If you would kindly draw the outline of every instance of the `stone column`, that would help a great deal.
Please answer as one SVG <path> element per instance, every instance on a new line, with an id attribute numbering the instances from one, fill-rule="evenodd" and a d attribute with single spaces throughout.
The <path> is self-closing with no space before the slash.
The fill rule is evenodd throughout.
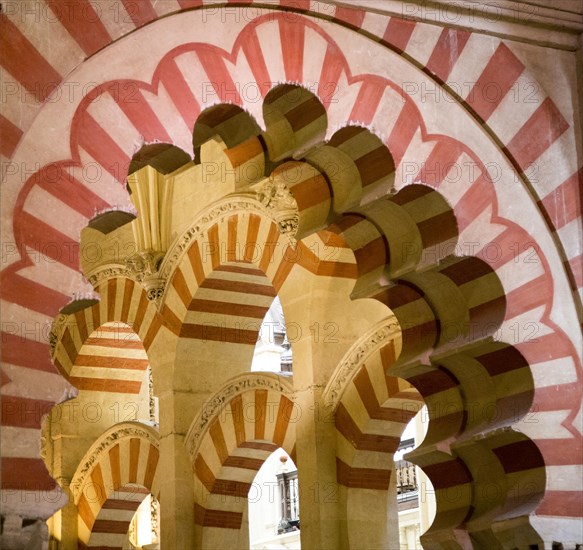
<path id="1" fill-rule="evenodd" d="M 336 436 L 333 418 L 325 415 L 321 400 L 321 388 L 312 383 L 297 389 L 297 406 L 302 415 L 298 417 L 296 429 L 296 461 L 298 468 L 298 478 L 300 501 L 301 547 L 335 550 L 340 549 L 340 528 L 338 508 L 340 495 L 336 475 Z"/>

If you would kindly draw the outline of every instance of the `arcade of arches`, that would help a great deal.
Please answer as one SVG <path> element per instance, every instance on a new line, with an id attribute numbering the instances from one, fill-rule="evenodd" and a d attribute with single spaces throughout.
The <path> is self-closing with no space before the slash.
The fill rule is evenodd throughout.
<path id="1" fill-rule="evenodd" d="M 583 2 L 502 0 L 477 9 L 440 0 L 431 9 L 417 1 L 316 2 L 307 0 L 225 3 L 193 0 L 69 2 L 34 0 L 3 6 L 0 64 L 12 94 L 6 95 L 0 120 L 4 164 L 2 198 L 2 545 L 6 548 L 127 548 L 130 523 L 143 499 L 150 497 L 163 550 L 249 548 L 247 494 L 257 472 L 272 451 L 282 447 L 298 466 L 302 549 L 398 549 L 394 455 L 407 422 L 425 405 L 428 419 L 426 439 L 406 458 L 420 467 L 435 488 L 436 516 L 420 542 L 429 549 L 572 549 L 583 543 L 583 479 L 581 331 L 582 246 L 580 197 L 583 160 L 581 132 Z M 281 300 L 293 356 L 292 373 L 250 371 L 261 322 L 276 296 Z M 313 487 L 335 486 L 334 498 L 317 498 Z"/>

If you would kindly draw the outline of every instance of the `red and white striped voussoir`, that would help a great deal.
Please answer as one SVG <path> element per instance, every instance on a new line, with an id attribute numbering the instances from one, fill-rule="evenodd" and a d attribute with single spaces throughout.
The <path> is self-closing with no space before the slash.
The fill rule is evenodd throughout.
<path id="1" fill-rule="evenodd" d="M 479 160 L 468 148 L 449 138 L 428 136 L 421 116 L 413 101 L 401 95 L 399 86 L 381 77 L 356 76 L 336 43 L 310 19 L 303 24 L 288 25 L 284 17 L 256 19 L 238 37 L 234 51 L 240 55 L 228 54 L 215 48 L 198 48 L 188 44 L 171 52 L 160 62 L 152 84 L 138 82 L 137 105 L 116 98 L 112 83 L 102 85 L 86 99 L 77 111 L 72 126 L 73 161 L 57 161 L 67 184 L 72 180 L 76 192 L 62 193 L 63 186 L 47 184 L 48 178 L 30 178 L 20 196 L 15 213 L 15 236 L 19 245 L 38 246 L 54 242 L 63 243 L 76 242 L 74 232 L 84 226 L 91 213 L 87 211 L 85 196 L 94 207 L 123 203 L 123 191 L 116 181 L 123 179 L 136 140 L 142 136 L 147 139 L 164 139 L 170 135 L 176 143 L 188 144 L 194 120 L 204 105 L 199 90 L 193 89 L 193 78 L 217 79 L 221 82 L 234 82 L 233 73 L 253 75 L 258 79 L 268 77 L 270 81 L 303 80 L 310 71 L 316 75 L 311 80 L 325 82 L 330 80 L 329 67 L 336 67 L 339 86 L 345 93 L 338 103 L 328 102 L 329 120 L 346 120 L 345 113 L 350 113 L 349 120 L 374 125 L 382 121 L 387 144 L 398 164 L 410 153 L 411 145 L 420 134 L 426 146 L 422 157 L 415 157 L 415 161 L 436 165 L 455 161 L 465 154 L 479 166 Z M 452 186 L 446 190 L 444 181 L 429 182 L 436 186 L 452 204 L 457 215 L 467 220 L 466 232 L 461 235 L 470 240 L 478 230 L 470 220 L 483 219 L 491 223 L 492 239 L 506 234 L 506 242 L 522 242 L 525 236 L 521 229 L 497 216 L 497 192 L 490 189 L 485 169 L 482 177 L 463 189 Z M 31 269 L 24 277 L 25 259 L 21 264 L 12 266 L 3 275 L 3 294 L 6 300 L 22 307 L 52 315 L 67 301 L 66 289 L 72 275 L 59 278 L 61 286 L 47 288 L 43 273 Z M 546 151 L 531 151 L 520 134 L 551 124 L 551 147 L 565 132 L 550 100 L 545 99 L 537 111 L 528 117 L 505 144 L 514 158 L 530 160 Z M 398 40 L 405 50 L 418 24 L 391 19 L 388 23 L 385 41 Z M 38 51 L 36 56 L 20 35 L 16 34 L 39 68 L 38 77 L 34 71 L 20 77 L 23 82 L 50 82 L 54 71 Z M 80 167 L 96 161 L 108 175 L 98 196 L 90 195 L 91 185 L 84 179 Z M 304 64 L 302 48 L 289 48 L 289 34 L 311 46 L 310 50 L 319 63 Z M 75 255 L 66 257 L 51 251 L 62 274 L 78 270 Z M 270 53 L 265 40 L 274 32 L 282 43 L 280 59 Z M 552 280 L 541 252 L 536 255 L 540 262 L 545 289 L 550 289 Z M 547 317 L 553 296 L 548 291 L 536 297 Z M 46 217 L 45 199 L 50 199 L 58 215 L 53 220 Z M 533 309 L 532 304 L 520 305 L 522 298 L 515 301 L 518 306 L 509 310 L 516 314 Z M 111 113 L 127 123 L 114 127 L 108 126 L 107 121 Z M 479 209 L 475 209 L 475 201 L 463 200 L 470 191 L 480 196 Z M 451 70 L 464 72 L 461 56 Z M 576 380 L 582 378 L 577 359 L 574 355 Z M 523 266 L 525 283 L 530 283 L 530 270 Z M 544 321 L 542 327 L 560 333 L 559 329 Z M 167 120 L 167 113 L 174 114 L 167 126 L 160 121 Z M 76 223 L 63 225 L 66 219 L 73 219 Z M 9 63 L 5 53 L 0 64 Z M 471 37 L 463 48 L 471 47 Z M 400 109 L 391 109 L 398 101 Z M 414 27 L 407 39 L 409 27 Z M 567 416 L 573 418 L 572 410 Z"/>
<path id="2" fill-rule="evenodd" d="M 247 495 L 257 472 L 266 459 L 276 450 L 281 447 L 295 459 L 295 421 L 299 418 L 286 383 L 275 376 L 254 373 L 240 376 L 238 380 L 252 379 L 258 376 L 265 378 L 259 389 L 250 388 L 236 394 L 227 401 L 225 405 L 215 412 L 203 431 L 197 434 L 196 445 L 191 451 L 195 481 L 196 502 L 195 507 L 195 523 L 203 527 L 230 529 L 240 529 Z M 275 382 L 282 384 L 283 390 L 279 391 L 270 386 Z M 212 537 L 213 530 L 202 535 Z"/>
<path id="3" fill-rule="evenodd" d="M 53 360 L 60 373 L 80 390 L 138 394 L 144 378 L 144 372 L 148 365 L 147 351 L 160 327 L 159 316 L 155 307 L 147 298 L 144 290 L 140 285 L 129 279 L 118 278 L 109 280 L 97 288 L 101 296 L 99 303 L 70 315 L 64 322 L 64 328 L 55 349 Z M 119 367 L 110 372 L 110 362 L 106 359 L 113 354 L 120 358 Z"/>
<path id="4" fill-rule="evenodd" d="M 72 494 L 78 509 L 78 536 L 80 544 L 90 547 L 100 546 L 108 540 L 107 546 L 115 546 L 110 539 L 125 535 L 133 514 L 141 502 L 148 493 L 159 497 L 161 481 L 158 468 L 159 454 L 158 434 L 153 428 L 138 423 L 126 422 L 114 426 L 99 437 L 81 461 L 80 465 L 71 482 Z M 119 520 L 119 510 L 126 510 L 128 519 Z M 88 468 L 87 463 L 90 457 L 96 458 Z M 120 534 L 121 524 L 125 525 L 125 531 Z M 110 509 L 115 511 L 112 519 Z M 97 447 L 101 451 L 95 454 Z"/>
<path id="5" fill-rule="evenodd" d="M 442 28 L 421 23 L 308 0 L 281 0 L 272 7 L 295 10 L 318 17 L 325 17 L 376 38 L 382 43 L 412 59 L 439 83 L 445 83 L 506 147 L 507 153 L 519 170 L 529 177 L 550 225 L 558 232 L 565 225 L 563 212 L 568 211 L 569 222 L 575 221 L 572 235 L 581 224 L 581 207 L 578 200 L 571 201 L 567 198 L 577 190 L 578 168 L 575 164 L 574 136 L 567 122 L 541 86 L 504 41 L 463 30 Z M 54 0 L 39 0 L 29 14 L 21 7 L 0 15 L 0 22 L 8 32 L 1 33 L 6 39 L 0 61 L 16 91 L 8 100 L 9 106 L 0 119 L 4 147 L 2 156 L 11 157 L 31 118 L 17 116 L 19 99 L 25 91 L 36 99 L 36 108 L 40 107 L 63 77 L 85 59 L 133 30 L 166 15 L 188 9 L 207 7 L 210 18 L 217 17 L 213 2 L 168 0 L 153 3 L 124 0 L 103 9 L 84 0 L 69 2 L 65 8 Z M 557 241 L 563 243 L 566 255 L 565 263 L 575 289 L 583 286 L 578 250 L 566 235 L 568 228 L 557 235 Z M 51 50 L 38 37 L 39 22 L 68 45 L 67 55 Z M 561 170 L 556 170 L 556 162 L 549 163 L 544 156 L 554 156 L 553 146 L 558 143 L 571 154 L 562 154 Z M 33 69 L 24 71 L 17 61 L 16 49 L 24 51 Z M 245 13 L 245 17 L 256 16 L 251 7 Z M 321 82 L 335 81 L 331 73 Z M 320 88 L 319 93 L 325 100 L 326 91 Z M 516 116 L 517 103 L 523 116 Z M 506 115 L 508 110 L 513 112 L 513 118 Z M 32 34 L 32 18 L 35 23 Z"/>
<path id="6" fill-rule="evenodd" d="M 15 232 L 20 244 L 47 250 L 57 265 L 77 269 L 75 254 L 63 255 L 47 246 L 51 242 L 67 242 L 64 228 L 51 227 L 42 219 L 39 201 L 48 195 L 63 212 L 76 215 L 79 226 L 88 219 L 87 204 L 96 203 L 96 209 L 104 206 L 103 201 L 89 193 L 78 180 L 69 176 L 72 164 L 83 162 L 83 157 L 93 159 L 111 176 L 111 180 L 120 179 L 128 166 L 135 139 L 144 134 L 150 139 L 165 136 L 157 133 L 163 126 L 161 119 L 148 109 L 141 118 L 130 114 L 136 107 L 132 102 L 116 101 L 111 97 L 113 83 L 100 86 L 80 105 L 72 125 L 72 139 L 76 160 L 61 167 L 68 183 L 81 192 L 79 198 L 75 200 L 77 193 L 69 193 L 64 197 L 62 180 L 47 191 L 46 179 L 41 174 L 30 179 L 19 201 L 23 209 L 16 214 Z M 352 78 L 355 82 L 361 81 L 360 90 L 350 111 L 355 120 L 375 123 L 375 118 L 382 115 L 385 102 L 397 99 L 403 105 L 400 114 L 392 120 L 393 126 L 383 128 L 388 135 L 387 145 L 394 155 L 404 154 L 415 132 L 425 127 L 412 101 L 397 96 L 397 86 L 379 78 Z M 181 70 L 177 69 L 198 55 L 196 47 L 186 46 L 174 51 L 162 61 L 154 77 L 157 87 L 136 83 L 141 89 L 176 90 L 176 94 L 166 95 L 166 105 L 171 104 L 186 116 L 185 123 L 191 125 L 202 104 L 201 97 L 197 98 L 189 83 L 192 77 L 185 74 L 186 66 Z M 441 166 L 458 161 L 463 153 L 479 166 L 479 160 L 460 143 L 450 140 L 434 142 L 433 148 L 429 147 L 426 159 L 420 164 Z M 232 65 L 228 68 L 217 52 L 212 52 L 213 72 L 220 71 L 219 79 L 234 81 L 229 72 L 234 69 Z M 258 39 L 260 25 L 252 25 L 242 34 L 235 49 L 241 48 L 245 54 L 245 43 Z M 112 127 L 106 121 L 112 116 L 125 117 L 128 122 L 121 134 L 118 126 Z M 267 54 L 262 58 L 247 58 L 253 73 L 255 68 L 266 65 Z M 345 61 L 337 48 L 333 48 L 345 74 L 351 75 Z M 430 183 L 440 184 L 439 178 L 433 181 L 422 171 L 415 177 Z M 15 300 L 22 300 L 17 285 L 11 297 Z M 328 40 L 319 40 L 317 47 L 325 50 Z M 461 198 L 445 193 L 446 198 L 455 201 Z M 273 30 L 274 21 L 268 20 L 264 24 Z M 346 112 L 345 100 L 338 104 Z M 59 297 L 56 293 L 53 304 L 59 303 Z M 447 176 L 440 171 L 440 180 Z M 285 21 L 280 21 L 279 26 L 285 27 Z M 488 206 L 482 202 L 481 206 L 484 210 Z M 295 70 L 291 61 L 289 70 Z M 32 208 L 38 219 L 30 213 Z M 141 99 L 137 105 L 144 107 Z M 283 76 L 274 74 L 273 79 Z M 172 125 L 165 134 L 171 133 Z M 43 306 L 48 310 L 52 304 Z M 483 178 L 479 182 L 483 189 Z M 23 281 L 15 279 L 22 286 Z"/>

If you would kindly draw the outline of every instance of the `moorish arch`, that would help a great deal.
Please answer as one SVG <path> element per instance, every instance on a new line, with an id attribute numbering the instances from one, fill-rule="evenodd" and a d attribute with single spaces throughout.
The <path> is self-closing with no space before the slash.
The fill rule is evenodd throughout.
<path id="1" fill-rule="evenodd" d="M 302 413 L 294 403 L 292 384 L 285 377 L 266 373 L 248 373 L 236 377 L 212 396 L 207 405 L 194 420 L 187 436 L 186 443 L 191 457 L 195 481 L 195 515 L 197 547 L 206 549 L 235 548 L 247 548 L 249 544 L 247 521 L 248 496 L 254 479 L 263 462 L 278 448 L 282 448 L 295 459 L 295 425 Z"/>
<path id="2" fill-rule="evenodd" d="M 118 424 L 107 430 L 98 438 L 80 462 L 71 483 L 71 489 L 78 516 L 78 534 L 79 548 L 103 547 L 122 548 L 133 515 L 148 493 L 157 498 L 162 480 L 158 467 L 159 457 L 158 432 L 153 428 L 138 422 L 128 422 Z"/>
<path id="3" fill-rule="evenodd" d="M 354 214 L 345 214 L 342 220 L 348 219 L 348 222 L 339 221 L 336 231 L 343 239 L 353 223 L 362 224 L 363 220 L 370 219 L 373 223 L 368 222 L 371 228 L 380 226 L 368 241 L 378 240 L 378 235 L 385 233 L 383 237 L 388 243 L 387 254 L 376 259 L 382 272 L 385 268 L 385 263 L 389 263 L 388 277 L 399 277 L 405 284 L 382 292 L 378 299 L 397 308 L 420 299 L 422 294 L 415 295 L 415 288 L 420 287 L 425 293 L 431 290 L 427 285 L 434 285 L 437 280 L 442 285 L 447 278 L 452 281 L 448 285 L 465 284 L 467 289 L 462 294 L 467 294 L 466 299 L 473 302 L 468 310 L 468 315 L 452 313 L 448 316 L 453 318 L 455 322 L 475 325 L 476 321 L 472 316 L 472 310 L 478 320 L 484 317 L 490 323 L 489 332 L 497 329 L 504 314 L 506 302 L 503 298 L 503 291 L 500 286 L 493 285 L 493 290 L 487 291 L 488 284 L 480 291 L 473 291 L 471 286 L 466 286 L 474 279 L 487 278 L 489 272 L 493 272 L 484 261 L 477 260 L 473 263 L 460 258 L 450 260 L 433 275 L 406 275 L 424 262 L 430 265 L 444 253 L 438 246 L 450 243 L 455 236 L 456 232 L 452 225 L 452 216 L 439 194 L 432 191 L 430 187 L 415 185 L 405 188 L 392 199 L 373 201 L 363 206 L 361 211 L 355 210 Z M 280 190 L 290 188 L 291 198 L 286 205 L 275 204 L 275 218 L 280 227 L 270 222 L 276 230 L 287 229 L 290 221 L 277 219 L 277 215 L 283 213 L 289 216 L 294 200 L 299 211 L 292 216 L 295 232 L 309 233 L 311 226 L 320 227 L 327 216 L 327 211 L 333 202 L 324 195 L 317 203 L 302 202 L 295 197 L 301 198 L 301 186 L 312 185 L 312 189 L 317 188 L 317 174 L 309 173 L 318 171 L 298 161 L 283 164 L 273 171 L 266 186 L 260 190 L 257 196 L 261 205 L 269 206 L 274 195 L 269 195 L 267 189 Z M 232 215 L 228 223 L 223 225 L 223 235 L 219 234 L 220 224 L 213 225 L 202 241 L 206 249 L 204 256 L 209 266 L 206 271 L 216 270 L 244 274 L 246 268 L 236 265 L 241 248 L 238 244 L 237 237 L 238 219 Z M 404 330 L 403 336 L 412 347 L 412 357 L 416 356 L 420 349 L 431 348 L 431 344 L 435 339 L 427 329 L 432 322 L 432 309 L 436 308 L 444 313 L 445 309 L 434 302 L 422 312 L 415 316 L 422 318 L 427 317 L 426 323 L 416 321 L 412 326 L 406 317 L 400 322 Z M 164 315 L 173 322 L 165 325 L 179 330 L 178 335 L 185 336 L 187 331 L 191 331 L 195 338 L 205 341 L 212 340 L 224 343 L 229 327 L 221 327 L 218 333 L 208 329 L 212 324 L 204 326 L 204 323 L 185 323 L 165 304 Z M 202 257 L 198 246 L 193 246 L 194 252 L 188 254 L 191 272 L 191 280 L 198 284 L 196 273 L 200 274 L 205 272 L 202 261 Z M 383 226 L 379 219 L 389 206 L 392 214 L 401 217 L 401 234 Z M 256 331 L 251 331 L 251 337 L 246 339 L 242 335 L 246 334 L 239 329 L 235 333 L 235 344 L 240 338 L 250 349 L 256 338 Z M 185 308 L 190 309 L 192 305 L 188 301 L 188 291 L 179 286 L 179 296 Z M 307 171 L 307 177 L 293 180 L 287 175 L 291 170 L 298 171 L 302 174 Z M 195 311 L 200 308 L 204 312 L 212 312 L 207 302 L 201 302 L 193 307 Z M 281 263 L 285 263 L 285 269 L 288 273 L 293 263 L 284 257 Z M 231 263 L 221 268 L 221 257 L 224 253 Z M 424 253 L 437 246 L 430 256 L 430 262 L 423 258 Z M 490 300 L 493 304 L 502 299 L 501 308 L 489 307 Z M 455 290 L 436 291 L 439 302 L 440 293 L 451 294 Z M 468 279 L 467 274 L 456 283 L 463 271 L 471 274 Z M 256 146 L 251 149 L 253 158 L 257 157 Z M 486 336 L 488 332 L 478 331 L 478 337 Z M 331 181 L 335 184 L 341 189 L 342 181 Z M 419 203 L 425 207 L 420 218 Z M 286 183 L 278 188 L 278 178 Z M 343 197 L 344 201 L 354 201 L 353 197 Z M 227 152 L 225 156 L 232 163 L 232 156 Z M 317 158 L 319 153 L 317 149 L 311 156 Z M 328 188 L 321 181 L 320 186 L 323 190 Z M 396 301 L 390 295 L 401 295 Z M 393 252 L 400 249 L 401 257 Z M 177 290 L 177 286 L 173 283 L 170 288 Z M 246 245 L 256 244 L 247 240 Z M 377 277 L 382 279 L 381 274 L 377 273 Z M 356 221 L 350 221 L 351 215 Z M 245 252 L 243 252 L 243 261 L 245 261 Z M 199 333 L 204 328 L 205 334 Z M 162 262 L 160 269 L 165 268 Z M 239 186 L 235 180 L 235 188 Z M 410 245 L 406 249 L 403 244 Z M 476 338 L 475 333 L 470 339 Z M 267 201 L 261 200 L 267 196 Z M 217 211 L 221 214 L 220 206 Z M 253 275 L 248 271 L 246 275 Z M 445 321 L 452 321 L 446 317 Z M 423 333 L 423 339 L 419 339 Z M 247 236 L 249 231 L 247 226 Z M 456 317 L 461 316 L 461 320 Z M 287 182 L 292 181 L 291 185 Z"/>
<path id="4" fill-rule="evenodd" d="M 433 119 L 430 123 L 423 118 L 431 108 L 397 95 L 393 100 L 382 79 L 359 79 L 359 72 L 350 70 L 352 40 L 365 40 L 333 23 L 305 21 L 300 15 L 293 27 L 284 21 L 258 20 L 248 28 L 247 44 L 242 38 L 240 51 L 258 51 L 250 45 L 258 38 L 260 46 L 266 30 L 280 37 L 300 36 L 311 52 L 321 51 L 322 58 L 346 58 L 348 62 L 333 65 L 338 67 L 338 90 L 344 92 L 336 98 L 343 101 L 325 103 L 332 129 L 347 112 L 352 121 L 381 127 L 381 139 L 391 142 L 389 145 L 396 164 L 397 187 L 413 182 L 436 186 L 453 207 L 460 227 L 461 243 L 471 243 L 472 249 L 495 269 L 504 287 L 507 301 L 506 318 L 501 329 L 504 341 L 513 341 L 534 370 L 536 389 L 532 411 L 540 415 L 544 429 L 524 428 L 536 441 L 551 472 L 538 517 L 552 516 L 551 511 L 559 510 L 567 520 L 575 516 L 579 500 L 561 481 L 562 466 L 576 467 L 579 434 L 574 424 L 580 399 L 580 362 L 576 350 L 579 337 L 572 327 L 577 327 L 567 276 L 569 265 L 563 267 L 561 261 L 573 261 L 573 254 L 553 250 L 563 226 L 578 218 L 577 212 L 559 208 L 576 180 L 575 155 L 556 153 L 568 160 L 561 166 L 565 169 L 549 176 L 548 163 L 544 165 L 539 187 L 532 182 L 531 191 L 534 189 L 544 204 L 536 205 L 520 191 L 520 186 L 510 184 L 508 165 L 500 151 L 494 152 L 477 137 L 482 130 L 469 125 L 463 144 L 470 143 L 477 149 L 473 154 L 458 141 L 442 140 L 436 146 L 435 132 L 449 133 Z M 55 232 L 40 211 L 38 195 L 43 193 L 33 188 L 36 182 L 32 177 L 21 197 L 13 225 L 20 245 L 26 243 L 41 248 L 49 242 L 69 242 L 61 235 L 73 233 L 67 237 L 76 239 L 75 233 L 92 214 L 90 205 L 101 208 L 125 201 L 124 194 L 115 188 L 114 179 L 126 173 L 117 169 L 130 157 L 136 135 L 108 132 L 106 100 L 97 108 L 93 105 L 91 115 L 82 115 L 71 140 L 74 159 L 58 164 L 67 154 L 51 143 L 42 155 L 46 166 L 57 166 L 66 184 L 80 190 L 78 195 L 67 196 L 61 189 L 67 186 L 50 185 L 49 178 L 41 177 L 43 190 L 76 211 L 81 211 L 74 226 L 64 228 L 55 217 L 54 225 L 59 228 Z M 472 107 L 472 116 L 481 121 L 506 149 L 503 152 L 520 172 L 520 181 L 528 178 L 528 164 L 546 154 L 554 155 L 573 130 L 549 98 L 542 94 L 537 104 L 517 109 L 503 94 L 499 101 L 476 103 L 469 95 L 461 103 L 463 108 Z M 417 65 L 444 81 L 452 71 L 470 71 L 459 50 L 451 47 L 452 32 L 469 52 L 484 51 L 471 70 L 482 77 L 475 88 L 483 88 L 492 79 L 497 82 L 497 73 L 508 76 L 509 72 L 497 71 L 500 62 L 517 78 L 526 78 L 523 64 L 501 40 L 444 30 L 436 46 L 428 40 L 428 51 L 418 49 L 413 56 L 414 45 L 420 42 L 409 40 L 413 32 L 426 33 L 426 26 L 392 17 L 386 22 L 386 40 L 378 48 L 380 58 L 389 60 L 382 71 L 391 72 L 398 56 L 381 48 L 388 44 L 407 59 L 422 59 Z M 195 96 L 192 77 L 172 79 L 189 65 L 182 60 L 163 68 L 159 73 L 166 84 L 172 83 L 166 98 L 171 97 L 162 107 L 162 101 L 156 103 L 154 87 L 150 85 L 140 89 L 140 104 L 167 111 L 172 102 L 186 123 L 180 132 L 180 144 L 190 139 L 198 98 Z M 60 256 L 54 271 L 40 276 L 33 266 L 26 277 L 18 275 L 19 269 L 27 269 L 25 262 L 10 271 L 9 285 L 4 287 L 8 296 L 19 288 L 41 286 L 46 276 L 53 284 L 36 310 L 50 318 L 65 301 L 63 296 L 73 283 L 71 275 L 60 277 L 57 274 L 77 269 L 74 260 Z M 273 57 L 264 56 L 261 63 L 249 67 L 254 74 L 268 74 L 278 76 L 271 81 L 309 81 L 308 71 L 318 72 L 318 63 L 304 64 L 302 58 L 282 44 L 283 63 L 279 67 Z M 95 161 L 106 167 L 112 181 L 105 181 L 99 194 L 82 189 L 89 187 L 80 168 Z M 232 56 L 221 65 L 221 55 L 210 47 L 204 68 L 222 70 L 223 82 L 229 83 L 230 71 L 236 71 L 237 58 Z M 135 112 L 126 117 L 138 125 L 147 119 L 150 135 L 162 132 L 148 109 L 143 119 Z M 348 19 L 351 27 L 363 26 L 363 12 L 350 10 L 338 19 Z M 452 157 L 468 170 L 459 177 L 450 177 Z M 501 167 L 501 178 L 494 182 L 487 176 L 495 161 Z M 374 74 L 380 70 L 361 57 L 362 73 Z M 419 86 L 426 76 L 411 70 L 404 72 Z M 449 120 L 463 117 L 451 104 L 439 111 L 451 114 Z M 570 299 L 558 315 L 555 295 Z M 159 20 L 140 31 L 145 34 L 168 23 Z M 510 211 L 509 206 L 518 202 L 525 205 L 524 214 Z M 542 210 L 550 214 L 546 221 L 526 214 Z M 34 304 L 28 292 L 13 300 Z M 392 122 L 400 130 L 391 142 Z M 559 403 L 553 397 L 558 390 L 566 398 Z M 535 323 L 535 341 L 527 323 Z M 517 116 L 507 117 L 509 107 L 518 112 Z M 510 78 L 498 81 L 508 90 Z M 480 48 L 485 40 L 497 47 Z M 86 101 L 86 106 L 99 95 L 99 90 Z M 26 143 L 16 153 L 25 155 Z M 190 88 L 192 95 L 176 93 Z M 91 141 L 88 134 L 105 138 Z M 196 11 L 182 15 L 194 19 Z M 112 47 L 123 48 L 122 39 Z M 149 78 L 132 79 L 150 83 Z M 237 28 L 231 36 L 240 36 Z M 186 54 L 197 48 L 185 48 Z M 452 135 L 459 131 L 459 127 L 451 130 Z"/>
<path id="5" fill-rule="evenodd" d="M 399 354 L 400 332 L 396 319 L 390 316 L 375 326 L 351 348 L 339 366 L 325 393 L 325 402 L 337 430 L 337 453 L 336 462 L 340 515 L 348 547 L 397 547 L 399 543 L 397 510 L 396 505 L 396 480 L 394 466 L 394 454 L 398 447 L 405 427 L 423 406 L 423 400 L 417 390 L 404 380 L 390 376 L 386 372 Z"/>
<path id="6" fill-rule="evenodd" d="M 62 421 L 70 415 L 62 415 L 66 409 L 77 405 L 84 407 L 91 403 L 97 407 L 95 423 L 104 428 L 123 420 L 141 419 L 156 422 L 156 407 L 152 389 L 152 372 L 148 352 L 152 338 L 152 325 L 156 326 L 157 312 L 138 282 L 128 277 L 109 278 L 101 285 L 95 285 L 101 299 L 78 300 L 65 307 L 53 324 L 51 331 L 51 348 L 53 361 L 61 374 L 81 393 L 72 401 L 58 406 L 60 411 L 58 417 Z"/>
<path id="7" fill-rule="evenodd" d="M 71 314 L 61 314 L 52 327 L 53 349 L 53 361 L 63 375 L 80 390 L 114 391 L 119 393 L 136 394 L 140 393 L 143 374 L 149 366 L 147 352 L 149 346 L 148 331 L 156 312 L 149 304 L 144 292 L 132 279 L 109 279 L 107 286 L 107 291 L 101 294 L 102 298 L 93 305 L 79 310 Z M 115 375 L 108 378 L 108 368 L 127 370 L 128 377 Z M 103 379 L 100 385 L 92 384 L 91 380 Z M 131 309 L 133 318 L 127 317 Z M 136 304 L 131 305 L 133 299 Z M 103 375 L 99 374 L 99 367 Z M 90 346 L 84 350 L 84 346 Z"/>

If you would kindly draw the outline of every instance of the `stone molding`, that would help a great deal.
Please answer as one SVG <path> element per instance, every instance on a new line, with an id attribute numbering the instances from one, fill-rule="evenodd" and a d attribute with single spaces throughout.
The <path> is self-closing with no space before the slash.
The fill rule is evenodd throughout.
<path id="1" fill-rule="evenodd" d="M 297 211 L 289 213 L 289 219 L 280 217 L 280 210 L 274 205 L 271 209 L 260 201 L 264 195 L 262 191 L 254 193 L 230 195 L 208 207 L 208 211 L 203 215 L 198 217 L 190 226 L 171 246 L 166 254 L 160 269 L 160 276 L 167 281 L 181 261 L 184 255 L 193 243 L 214 223 L 227 216 L 240 212 L 248 212 L 258 214 L 271 219 L 280 226 L 280 231 L 288 236 L 292 245 L 296 243 L 292 235 L 293 231 L 282 231 L 282 227 L 294 227 L 294 219 L 300 220 Z"/>
<path id="2" fill-rule="evenodd" d="M 347 388 L 361 367 L 368 358 L 387 344 L 400 333 L 400 326 L 395 316 L 391 315 L 372 327 L 350 348 L 334 371 L 330 380 L 323 393 L 323 401 L 325 406 L 331 410 L 335 410 Z"/>
<path id="3" fill-rule="evenodd" d="M 192 422 L 185 439 L 185 445 L 194 463 L 203 436 L 211 422 L 235 396 L 257 389 L 267 389 L 284 395 L 291 400 L 293 399 L 293 389 L 289 381 L 284 377 L 275 373 L 261 372 L 254 372 L 241 375 L 231 380 L 213 395 L 203 406 L 201 410 Z"/>
<path id="4" fill-rule="evenodd" d="M 124 422 L 113 426 L 102 434 L 93 444 L 81 460 L 77 469 L 71 481 L 70 488 L 75 504 L 77 504 L 88 479 L 94 467 L 109 450 L 112 447 L 124 439 L 131 438 L 140 438 L 159 448 L 159 434 L 155 429 L 145 424 L 138 422 Z"/>

